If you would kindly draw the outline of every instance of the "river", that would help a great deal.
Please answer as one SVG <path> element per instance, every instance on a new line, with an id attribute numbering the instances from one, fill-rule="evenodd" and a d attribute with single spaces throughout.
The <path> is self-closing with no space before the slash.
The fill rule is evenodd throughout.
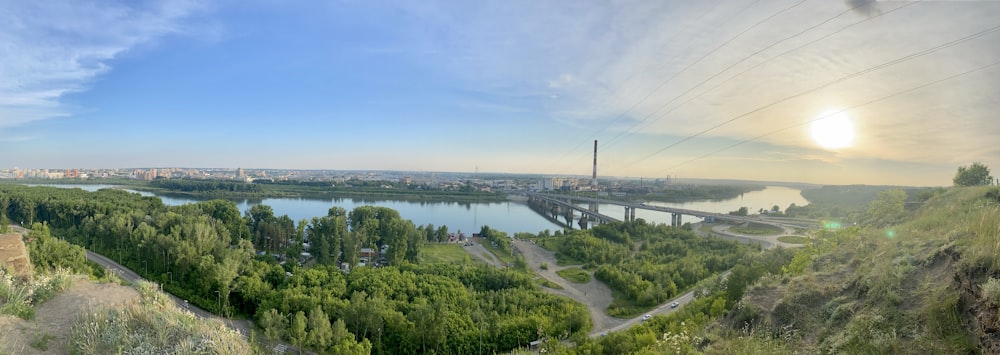
<path id="1" fill-rule="evenodd" d="M 776 204 L 782 212 L 792 203 L 798 206 L 808 205 L 808 200 L 801 196 L 801 189 L 778 186 L 769 186 L 762 190 L 749 192 L 733 199 L 709 201 L 695 201 L 683 203 L 647 202 L 646 204 L 652 206 L 669 207 L 724 214 L 729 212 L 738 210 L 742 207 L 747 207 L 750 214 L 756 214 L 760 209 L 771 210 Z M 666 213 L 642 209 L 636 209 L 636 219 L 643 218 L 646 222 L 671 224 L 671 216 Z M 598 204 L 599 213 L 621 220 L 624 216 L 624 207 L 616 205 Z M 701 219 L 690 216 L 683 216 L 683 222 L 700 222 Z M 584 207 L 588 207 L 586 203 L 578 205 Z"/>
<path id="2" fill-rule="evenodd" d="M 533 211 L 525 204 L 519 201 L 471 203 L 439 202 L 423 202 L 342 198 L 324 199 L 289 198 L 270 198 L 261 200 L 234 200 L 242 213 L 254 205 L 261 203 L 272 207 L 276 215 L 287 215 L 295 221 L 325 215 L 330 207 L 339 206 L 348 211 L 358 206 L 369 205 L 383 206 L 397 210 L 403 218 L 412 220 L 417 225 L 433 224 L 437 226 L 445 225 L 453 232 L 461 231 L 467 233 L 478 232 L 483 225 L 512 234 L 519 232 L 536 233 L 545 230 L 555 231 L 562 228 Z M 700 201 L 681 203 L 650 202 L 649 205 L 674 207 L 711 212 L 724 213 L 746 207 L 753 213 L 762 208 L 768 209 L 777 204 L 783 211 L 789 204 L 804 205 L 809 203 L 801 195 L 799 189 L 775 186 L 768 186 L 763 190 L 750 192 L 733 199 L 717 201 Z M 656 223 L 671 223 L 669 214 L 639 209 L 635 216 Z M 601 213 L 621 219 L 625 211 L 621 206 L 600 204 L 599 208 Z M 178 205 L 197 202 L 202 200 L 156 195 L 167 205 Z M 116 187 L 111 185 L 53 185 L 48 186 L 67 188 L 79 188 L 89 191 Z M 696 218 L 687 216 L 684 222 L 698 222 Z M 125 190 L 149 196 L 153 193 Z"/>

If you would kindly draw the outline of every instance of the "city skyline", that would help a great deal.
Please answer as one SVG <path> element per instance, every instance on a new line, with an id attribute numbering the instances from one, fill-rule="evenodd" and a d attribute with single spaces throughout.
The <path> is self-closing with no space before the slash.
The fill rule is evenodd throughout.
<path id="1" fill-rule="evenodd" d="M 1000 2 L 748 1 L 703 2 L 639 1 L 615 3 L 459 2 L 227 2 L 164 1 L 146 4 L 74 3 L 5 3 L 10 12 L 0 16 L 0 36 L 8 45 L 0 53 L 0 153 L 0 169 L 157 167 L 468 172 L 590 176 L 593 140 L 599 140 L 598 176 L 665 177 L 783 181 L 828 184 L 949 185 L 957 167 L 976 161 L 1000 167 L 1000 122 L 993 117 L 1000 111 L 1000 26 Z"/>

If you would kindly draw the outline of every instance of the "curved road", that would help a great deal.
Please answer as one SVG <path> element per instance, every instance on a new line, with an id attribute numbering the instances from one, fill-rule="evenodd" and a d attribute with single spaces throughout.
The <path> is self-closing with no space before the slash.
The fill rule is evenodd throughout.
<path id="1" fill-rule="evenodd" d="M 779 226 L 783 229 L 783 233 L 768 235 L 751 235 L 733 232 L 728 230 L 733 226 L 725 224 L 719 224 L 712 227 L 712 231 L 713 233 L 728 237 L 761 242 L 764 249 L 770 249 L 779 246 L 786 248 L 794 248 L 804 246 L 801 244 L 797 244 L 785 243 L 778 240 L 779 237 L 786 236 L 802 236 L 795 234 L 795 228 L 783 225 L 774 225 Z"/>

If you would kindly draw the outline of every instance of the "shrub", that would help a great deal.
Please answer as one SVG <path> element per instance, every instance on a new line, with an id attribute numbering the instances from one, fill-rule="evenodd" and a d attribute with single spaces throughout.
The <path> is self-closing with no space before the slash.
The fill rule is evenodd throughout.
<path id="1" fill-rule="evenodd" d="M 983 301 L 986 302 L 995 307 L 1000 307 L 1000 279 L 990 277 L 990 278 L 979 287 L 981 291 L 980 296 Z"/>

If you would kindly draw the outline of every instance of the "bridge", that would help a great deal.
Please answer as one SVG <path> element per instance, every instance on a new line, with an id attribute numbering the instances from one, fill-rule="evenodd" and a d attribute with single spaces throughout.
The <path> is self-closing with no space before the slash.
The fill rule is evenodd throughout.
<path id="1" fill-rule="evenodd" d="M 533 193 L 528 193 L 528 205 L 537 211 L 555 222 L 571 228 L 575 218 L 574 212 L 578 212 L 580 216 L 578 226 L 582 229 L 587 229 L 591 222 L 597 223 L 620 222 L 621 220 L 599 213 L 596 203 L 590 205 L 588 209 L 576 205 L 567 200 L 556 198 L 556 195 L 549 195 Z M 564 218 L 565 222 L 559 220 L 560 217 Z"/>
<path id="2" fill-rule="evenodd" d="M 565 214 L 567 219 L 571 220 L 573 211 L 581 211 L 581 227 L 585 229 L 586 222 L 592 219 L 596 219 L 601 222 L 620 221 L 598 213 L 597 204 L 606 204 L 623 206 L 625 210 L 623 221 L 635 221 L 635 210 L 640 209 L 662 212 L 671 214 L 671 226 L 682 226 L 682 216 L 686 215 L 705 219 L 710 222 L 719 221 L 742 223 L 749 222 L 773 225 L 784 228 L 785 224 L 763 220 L 758 217 L 739 216 L 671 207 L 655 206 L 642 203 L 635 203 L 615 200 L 569 195 L 536 193 L 528 192 L 529 204 L 533 201 L 540 201 L 559 207 L 558 212 Z M 591 204 L 589 209 L 574 205 L 573 201 L 586 202 Z M 551 209 L 551 206 L 544 206 Z"/>

